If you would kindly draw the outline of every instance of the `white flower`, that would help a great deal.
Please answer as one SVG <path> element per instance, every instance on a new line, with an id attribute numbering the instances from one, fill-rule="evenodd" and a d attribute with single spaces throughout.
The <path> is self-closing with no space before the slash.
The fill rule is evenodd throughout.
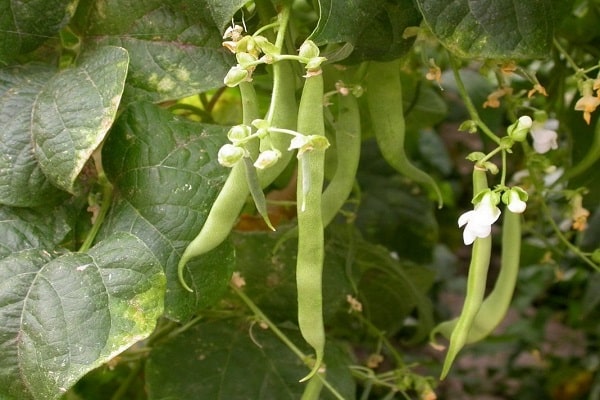
<path id="1" fill-rule="evenodd" d="M 556 128 L 558 130 L 558 121 L 555 119 L 550 119 L 543 123 L 534 123 L 530 132 L 532 136 L 534 150 L 538 153 L 543 154 L 552 149 L 558 149 Z"/>
<path id="2" fill-rule="evenodd" d="M 243 148 L 229 144 L 224 144 L 220 149 L 218 153 L 218 162 L 222 165 L 226 167 L 232 167 L 246 154 Z"/>
<path id="3" fill-rule="evenodd" d="M 260 153 L 257 159 L 253 165 L 258 169 L 264 169 L 269 167 L 276 163 L 281 156 L 280 152 L 276 150 L 267 150 Z"/>
<path id="4" fill-rule="evenodd" d="M 468 245 L 472 244 L 476 238 L 484 238 L 490 235 L 491 231 L 491 226 L 499 217 L 501 212 L 496 205 L 494 194 L 490 191 L 483 196 L 480 202 L 476 204 L 473 210 L 463 213 L 458 220 L 458 226 L 461 227 L 466 224 L 466 226 L 463 232 L 463 239 L 465 244 Z"/>
<path id="5" fill-rule="evenodd" d="M 510 190 L 509 193 L 507 206 L 510 211 L 514 213 L 519 214 L 524 212 L 526 208 L 526 202 L 521 199 L 518 191 L 516 190 Z"/>

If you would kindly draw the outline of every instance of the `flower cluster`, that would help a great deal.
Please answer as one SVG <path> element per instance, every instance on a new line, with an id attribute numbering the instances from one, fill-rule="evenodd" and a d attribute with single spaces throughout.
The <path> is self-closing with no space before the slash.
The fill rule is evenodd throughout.
<path id="1" fill-rule="evenodd" d="M 252 127 L 247 125 L 237 125 L 232 127 L 228 132 L 227 136 L 231 143 L 226 144 L 221 147 L 218 153 L 218 162 L 225 167 L 232 167 L 244 157 L 250 157 L 250 153 L 246 150 L 246 144 L 253 139 L 260 139 L 264 137 L 268 134 L 268 130 L 265 126 L 266 121 L 262 120 L 254 120 L 251 125 L 258 129 L 252 134 Z M 281 157 L 281 152 L 276 149 L 273 148 L 262 151 L 254 162 L 254 167 L 258 169 L 265 169 L 275 164 Z"/>
<path id="2" fill-rule="evenodd" d="M 252 81 L 252 74 L 258 64 L 272 63 L 274 55 L 278 53 L 277 47 L 262 36 L 258 35 L 248 36 L 243 36 L 243 27 L 236 25 L 227 29 L 223 35 L 223 39 L 230 39 L 223 42 L 223 46 L 232 52 L 236 56 L 237 64 L 229 70 L 224 79 L 224 84 L 230 87 L 237 86 L 240 82 Z"/>
<path id="3" fill-rule="evenodd" d="M 461 215 L 458 220 L 458 227 L 466 226 L 463 232 L 463 240 L 466 245 L 470 245 L 478 238 L 484 238 L 490 235 L 492 226 L 498 219 L 501 213 L 500 209 L 496 206 L 502 201 L 507 206 L 508 210 L 514 213 L 523 213 L 526 208 L 527 192 L 519 187 L 514 187 L 503 190 L 501 196 L 498 190 L 487 189 L 477 194 L 473 199 L 474 209 L 466 212 Z"/>

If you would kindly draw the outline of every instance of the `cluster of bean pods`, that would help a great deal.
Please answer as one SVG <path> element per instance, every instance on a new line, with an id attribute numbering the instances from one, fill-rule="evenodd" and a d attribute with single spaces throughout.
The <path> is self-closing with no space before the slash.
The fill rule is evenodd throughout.
<path id="1" fill-rule="evenodd" d="M 324 229 L 341 209 L 353 190 L 360 157 L 361 139 L 361 127 L 358 101 L 352 90 L 339 90 L 335 96 L 337 111 L 334 126 L 334 146 L 337 150 L 335 171 L 329 180 L 325 178 L 325 153 L 330 145 L 326 132 L 324 117 L 325 100 L 323 75 L 321 65 L 326 60 L 319 55 L 319 48 L 309 40 L 302 45 L 297 55 L 281 54 L 284 33 L 289 15 L 285 12 L 280 15 L 277 38 L 273 45 L 261 36 L 243 36 L 241 28 L 236 26 L 231 33 L 232 40 L 224 45 L 235 53 L 239 64 L 232 68 L 225 79 L 227 86 L 239 86 L 243 108 L 243 124 L 233 128 L 228 136 L 233 143 L 224 146 L 224 165 L 231 166 L 231 171 L 202 228 L 185 250 L 178 265 L 178 276 L 185 290 L 194 291 L 184 278 L 194 273 L 186 266 L 190 260 L 212 250 L 226 239 L 236 222 L 247 197 L 251 196 L 268 226 L 274 229 L 269 220 L 263 190 L 287 167 L 294 150 L 297 156 L 297 228 L 293 232 L 298 241 L 296 276 L 298 308 L 298 323 L 302 336 L 314 350 L 316 357 L 308 363 L 312 370 L 300 381 L 308 381 L 303 399 L 317 399 L 323 383 L 325 343 L 325 325 L 323 319 L 322 279 L 324 256 Z M 431 188 L 441 202 L 441 196 L 433 179 L 411 164 L 404 153 L 404 117 L 402 111 L 402 97 L 398 62 L 386 63 L 371 63 L 367 69 L 366 82 L 368 89 L 367 101 L 376 138 L 386 160 L 402 174 Z M 260 63 L 271 64 L 273 75 L 273 89 L 269 111 L 264 119 L 260 119 L 253 85 L 250 78 L 255 66 Z M 299 105 L 295 99 L 296 81 L 293 65 L 294 60 L 304 65 L 305 74 Z M 259 50 L 266 55 L 259 59 Z"/>
<path id="2" fill-rule="evenodd" d="M 507 208 L 504 213 L 501 239 L 502 243 L 500 272 L 491 292 L 485 297 L 486 284 L 492 249 L 492 235 L 476 239 L 473 244 L 471 258 L 468 275 L 466 295 L 460 317 L 442 323 L 435 327 L 431 334 L 432 342 L 435 343 L 435 336 L 440 334 L 447 338 L 450 342 L 442 370 L 441 379 L 446 377 L 458 353 L 465 345 L 477 342 L 491 334 L 504 318 L 508 310 L 517 281 L 520 257 L 521 237 L 521 215 L 513 212 Z M 488 188 L 486 169 L 476 164 L 473 171 L 473 185 L 474 193 L 482 192 Z"/>

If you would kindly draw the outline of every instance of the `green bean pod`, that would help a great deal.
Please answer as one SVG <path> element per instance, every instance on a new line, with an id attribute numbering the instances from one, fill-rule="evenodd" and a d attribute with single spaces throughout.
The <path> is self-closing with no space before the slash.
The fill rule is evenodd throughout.
<path id="1" fill-rule="evenodd" d="M 240 162 L 233 167 L 224 185 L 216 199 L 203 226 L 198 234 L 189 244 L 185 250 L 178 264 L 178 277 L 181 284 L 187 291 L 193 291 L 185 281 L 184 270 L 186 265 L 192 258 L 202 255 L 215 248 L 225 240 L 233 228 L 250 192 L 247 180 L 247 173 L 245 163 Z M 291 66 L 287 60 L 273 64 L 274 83 L 271 103 L 268 116 L 273 124 L 283 128 L 295 129 L 297 115 L 295 93 L 295 77 Z M 291 155 L 287 150 L 289 139 L 274 135 L 273 144 L 281 152 L 282 156 L 276 164 L 264 170 L 257 171 L 259 183 L 264 187 L 272 182 L 283 170 L 289 162 Z M 259 117 L 258 113 L 256 96 L 253 85 L 248 82 L 243 82 L 239 85 L 241 93 L 243 112 L 243 123 L 247 125 Z M 257 154 L 250 154 L 253 158 Z"/>
<path id="2" fill-rule="evenodd" d="M 310 373 L 300 381 L 309 380 L 321 367 L 324 354 L 325 336 L 323 317 L 322 290 L 322 278 L 324 255 L 324 239 L 321 198 L 322 194 L 324 177 L 325 149 L 314 148 L 303 153 L 298 158 L 297 203 L 298 245 L 296 276 L 298 307 L 298 320 L 300 331 L 306 342 L 314 348 L 316 357 L 315 363 Z M 298 131 L 302 134 L 324 136 L 323 97 L 323 78 L 321 73 L 306 78 L 300 102 L 298 117 Z"/>
<path id="3" fill-rule="evenodd" d="M 434 179 L 426 173 L 412 164 L 406 155 L 404 147 L 405 133 L 405 120 L 402 108 L 402 89 L 400 77 L 400 66 L 398 60 L 389 62 L 369 62 L 366 78 L 366 93 L 369 112 L 371 116 L 371 124 L 381 153 L 386 162 L 401 174 L 418 183 L 425 185 L 434 193 L 438 200 L 438 208 L 442 206 L 443 200 L 442 195 Z"/>
<path id="4" fill-rule="evenodd" d="M 520 257 L 521 239 L 521 216 L 505 208 L 502 233 L 501 265 L 499 274 L 491 293 L 484 300 L 468 334 L 465 344 L 475 343 L 487 337 L 503 320 L 509 308 L 517 281 Z M 436 334 L 441 334 L 449 339 L 457 323 L 458 318 L 444 322 L 435 327 L 431 335 L 433 341 Z"/>
<path id="5" fill-rule="evenodd" d="M 307 383 L 305 387 L 302 395 L 301 400 L 319 400 L 321 391 L 323 387 L 323 378 L 318 374 L 316 374 L 310 378 Z"/>
<path id="6" fill-rule="evenodd" d="M 472 249 L 472 255 L 468 274 L 466 294 L 462 310 L 455 327 L 452 331 L 450 338 L 450 342 L 443 366 L 440 380 L 444 379 L 448 372 L 456 356 L 466 343 L 470 331 L 476 316 L 480 309 L 484 298 L 485 292 L 488 269 L 491 257 L 492 237 L 490 235 L 484 238 L 478 238 L 474 241 Z M 473 190 L 475 195 L 488 187 L 486 175 L 486 171 L 475 165 L 473 173 Z"/>
<path id="7" fill-rule="evenodd" d="M 214 202 L 207 218 L 199 233 L 187 246 L 178 264 L 178 278 L 182 286 L 190 292 L 194 292 L 186 282 L 184 276 L 184 269 L 189 260 L 213 249 L 223 242 L 231 231 L 244 204 L 249 193 L 249 189 L 246 180 L 246 167 L 242 161 L 233 166 L 223 187 Z M 259 116 L 255 90 L 251 82 L 243 82 L 239 84 L 243 109 L 243 123 L 248 125 Z M 255 156 L 258 151 L 258 146 L 251 144 L 251 156 Z"/>
<path id="8" fill-rule="evenodd" d="M 346 95 L 338 95 L 338 114 L 335 126 L 336 134 L 336 169 L 333 176 L 324 190 L 322 197 L 322 211 L 323 225 L 326 226 L 333 220 L 348 198 L 353 189 L 360 158 L 361 144 L 361 128 L 359 107 L 357 99 L 351 94 Z"/>

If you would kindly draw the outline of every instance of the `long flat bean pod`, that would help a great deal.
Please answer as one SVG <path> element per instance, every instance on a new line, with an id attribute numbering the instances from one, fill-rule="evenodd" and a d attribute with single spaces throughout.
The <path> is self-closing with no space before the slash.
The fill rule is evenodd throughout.
<path id="1" fill-rule="evenodd" d="M 487 337 L 500 323 L 504 318 L 509 308 L 517 281 L 520 257 L 521 239 L 521 216 L 506 209 L 504 214 L 502 236 L 501 263 L 500 272 L 491 293 L 484 299 L 466 339 L 465 344 L 475 343 Z M 459 318 L 441 323 L 432 331 L 432 335 L 441 334 L 447 338 L 451 337 L 452 332 L 457 324 Z"/>
<path id="2" fill-rule="evenodd" d="M 468 274 L 466 294 L 462 310 L 455 327 L 450 337 L 450 342 L 444 363 L 441 375 L 441 379 L 445 378 L 455 358 L 466 342 L 470 330 L 483 301 L 486 286 L 487 274 L 490 261 L 492 240 L 491 235 L 484 238 L 476 238 L 473 244 L 471 260 Z M 473 187 L 474 193 L 478 193 L 487 188 L 487 179 L 485 170 L 475 166 L 473 173 Z"/>
<path id="3" fill-rule="evenodd" d="M 366 78 L 367 87 L 366 93 L 369 112 L 371 116 L 371 124 L 380 150 L 384 159 L 401 174 L 417 182 L 425 185 L 434 192 L 438 200 L 438 206 L 441 207 L 443 200 L 440 190 L 432 177 L 412 164 L 406 155 L 404 147 L 405 133 L 405 120 L 402 108 L 402 89 L 400 77 L 400 66 L 398 60 L 390 62 L 369 62 Z"/>
<path id="4" fill-rule="evenodd" d="M 321 197 L 323 188 L 325 155 L 325 149 L 314 148 L 305 152 L 298 157 L 297 205 L 298 235 L 298 247 L 296 273 L 296 280 L 298 296 L 298 322 L 301 333 L 304 338 L 315 350 L 316 358 L 313 369 L 302 381 L 309 379 L 319 370 L 324 356 L 325 336 L 322 308 L 322 275 L 324 256 L 324 242 L 323 223 L 321 209 Z M 323 97 L 323 78 L 321 73 L 306 78 L 300 102 L 298 117 L 298 131 L 306 136 L 313 135 L 324 137 Z"/>

